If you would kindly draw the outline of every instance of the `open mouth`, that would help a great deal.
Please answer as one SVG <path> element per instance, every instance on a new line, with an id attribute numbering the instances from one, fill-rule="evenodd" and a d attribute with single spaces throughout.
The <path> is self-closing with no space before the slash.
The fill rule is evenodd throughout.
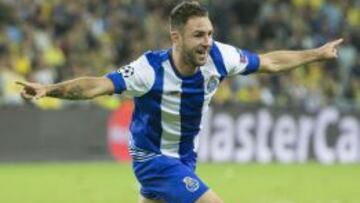
<path id="1" fill-rule="evenodd" d="M 200 55 L 205 56 L 207 54 L 207 50 L 197 50 L 196 53 Z"/>

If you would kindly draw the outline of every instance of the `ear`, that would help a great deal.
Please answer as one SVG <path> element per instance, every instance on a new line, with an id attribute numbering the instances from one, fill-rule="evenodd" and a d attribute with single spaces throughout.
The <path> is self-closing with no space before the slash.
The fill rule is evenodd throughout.
<path id="1" fill-rule="evenodd" d="M 171 31 L 170 34 L 170 38 L 172 43 L 174 44 L 178 44 L 181 37 L 179 32 L 174 30 L 175 31 Z"/>

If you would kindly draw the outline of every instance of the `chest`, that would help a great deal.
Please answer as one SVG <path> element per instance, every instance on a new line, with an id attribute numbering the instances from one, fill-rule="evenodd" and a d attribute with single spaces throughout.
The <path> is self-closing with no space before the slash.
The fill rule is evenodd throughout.
<path id="1" fill-rule="evenodd" d="M 164 76 L 163 87 L 161 91 L 162 97 L 162 101 L 163 105 L 170 106 L 180 106 L 185 104 L 188 105 L 197 106 L 205 104 L 208 104 L 218 88 L 220 83 L 220 76 L 216 72 L 206 71 L 202 71 L 199 77 L 189 78 L 183 79 L 176 77 L 172 74 L 165 74 Z"/>

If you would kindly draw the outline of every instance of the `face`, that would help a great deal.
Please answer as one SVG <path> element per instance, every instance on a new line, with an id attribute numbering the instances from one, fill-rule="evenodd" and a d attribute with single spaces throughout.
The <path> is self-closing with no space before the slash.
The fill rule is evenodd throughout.
<path id="1" fill-rule="evenodd" d="M 178 38 L 174 42 L 177 48 L 180 52 L 183 60 L 187 64 L 194 67 L 202 66 L 206 63 L 213 40 L 213 29 L 211 21 L 208 17 L 194 17 L 189 19 L 185 25 L 178 33 Z"/>

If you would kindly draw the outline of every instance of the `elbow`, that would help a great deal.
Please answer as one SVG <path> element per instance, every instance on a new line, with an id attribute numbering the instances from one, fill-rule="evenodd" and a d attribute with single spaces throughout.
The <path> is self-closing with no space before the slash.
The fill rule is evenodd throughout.
<path id="1" fill-rule="evenodd" d="M 260 68 L 260 72 L 263 73 L 279 73 L 283 71 L 281 67 L 282 66 L 277 65 L 277 64 L 270 61 L 266 62 L 268 63 L 261 63 Z"/>
<path id="2" fill-rule="evenodd" d="M 89 89 L 89 90 L 84 93 L 85 100 L 86 99 L 93 99 L 100 96 L 108 95 L 111 93 L 105 89 L 104 88 L 102 84 L 96 84 L 94 87 L 90 88 Z"/>
<path id="3" fill-rule="evenodd" d="M 260 72 L 263 73 L 275 73 L 279 72 L 278 68 L 276 66 L 268 65 L 264 66 L 266 65 L 264 65 L 260 67 Z"/>
<path id="4" fill-rule="evenodd" d="M 101 95 L 95 90 L 92 91 L 88 91 L 84 93 L 83 98 L 83 99 L 88 100 L 93 99 Z"/>
<path id="5" fill-rule="evenodd" d="M 288 69 L 279 61 L 271 57 L 269 57 L 265 54 L 260 57 L 260 72 L 263 73 L 279 73 L 283 72 Z"/>
<path id="6" fill-rule="evenodd" d="M 260 73 L 276 73 L 280 71 L 280 67 L 278 67 L 274 61 L 269 57 L 265 54 L 264 55 L 260 55 Z"/>
<path id="7" fill-rule="evenodd" d="M 283 72 L 283 70 L 279 65 L 275 64 L 272 64 L 267 67 L 269 73 L 279 73 Z"/>

